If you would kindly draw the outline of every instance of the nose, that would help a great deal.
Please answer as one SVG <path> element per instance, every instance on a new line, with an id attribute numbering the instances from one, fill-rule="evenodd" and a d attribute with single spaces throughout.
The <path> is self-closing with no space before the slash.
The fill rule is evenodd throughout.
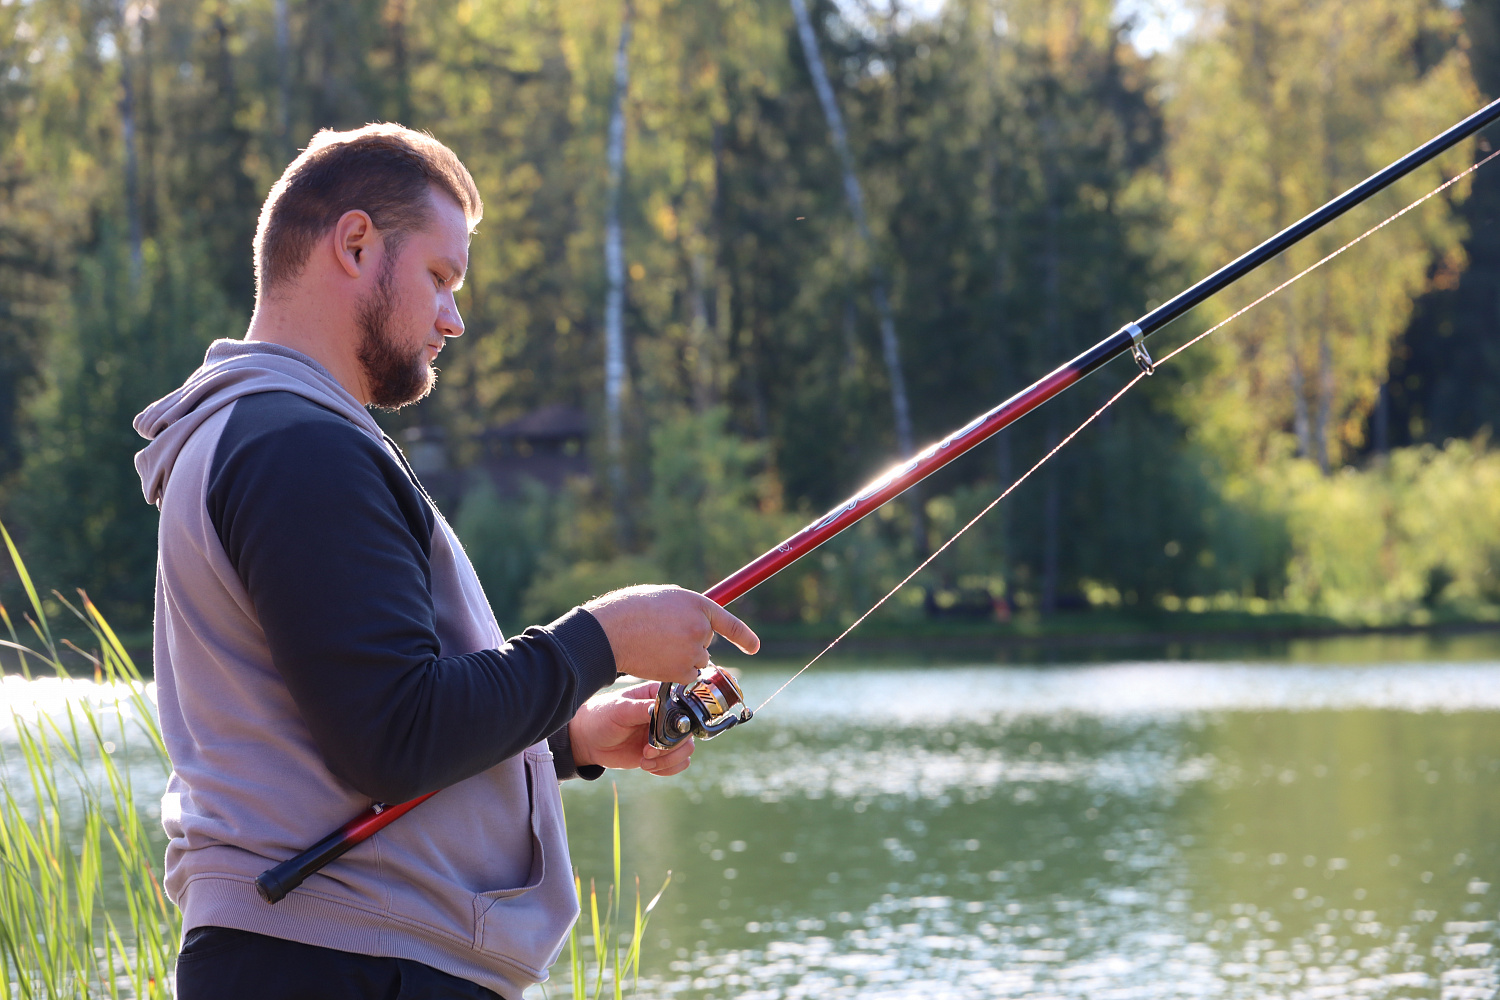
<path id="1" fill-rule="evenodd" d="M 436 329 L 446 338 L 459 337 L 464 333 L 465 327 L 454 297 L 450 291 L 444 298 L 440 307 L 436 322 Z"/>

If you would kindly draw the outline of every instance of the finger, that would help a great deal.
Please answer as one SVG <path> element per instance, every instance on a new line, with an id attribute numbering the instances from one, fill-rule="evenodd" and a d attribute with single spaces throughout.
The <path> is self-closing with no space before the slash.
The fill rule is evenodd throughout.
<path id="1" fill-rule="evenodd" d="M 643 753 L 642 769 L 655 774 L 674 773 L 681 769 L 681 763 L 691 756 L 695 748 L 693 737 L 688 737 L 670 750 L 661 750 L 648 744 Z"/>
<path id="2" fill-rule="evenodd" d="M 620 698 L 613 701 L 610 706 L 609 719 L 612 724 L 622 729 L 632 729 L 648 725 L 653 703 L 652 699 Z"/>
<path id="3" fill-rule="evenodd" d="M 704 597 L 705 611 L 714 631 L 722 635 L 747 654 L 754 654 L 760 647 L 760 641 L 757 635 L 742 621 L 714 602 Z"/>
<path id="4" fill-rule="evenodd" d="M 617 696 L 622 699 L 640 701 L 654 701 L 661 682 L 655 681 L 645 681 L 617 692 Z"/>
<path id="5" fill-rule="evenodd" d="M 708 648 L 704 647 L 699 647 L 692 664 L 693 676 L 692 680 L 696 680 L 698 674 L 705 669 L 711 664 L 710 654 Z M 686 681 L 682 683 L 690 683 L 690 681 Z"/>
<path id="6" fill-rule="evenodd" d="M 678 774 L 687 769 L 690 764 L 690 759 L 684 759 L 679 766 L 675 766 L 669 769 L 656 770 L 648 772 L 659 777 L 669 777 Z"/>
<path id="7" fill-rule="evenodd" d="M 642 769 L 654 775 L 663 777 L 677 774 L 686 769 L 690 763 L 692 751 L 692 740 L 685 740 L 687 747 L 680 746 L 669 753 L 648 762 L 643 762 Z"/>

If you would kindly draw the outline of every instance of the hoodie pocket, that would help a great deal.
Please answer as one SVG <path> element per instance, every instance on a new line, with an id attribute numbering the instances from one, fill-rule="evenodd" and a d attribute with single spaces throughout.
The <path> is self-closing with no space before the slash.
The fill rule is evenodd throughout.
<path id="1" fill-rule="evenodd" d="M 477 894 L 474 900 L 475 929 L 474 946 L 478 951 L 500 957 L 528 969 L 540 978 L 556 958 L 577 915 L 578 905 L 569 870 L 569 858 L 552 753 L 544 750 L 528 750 L 524 752 L 533 857 L 526 882 L 520 887 L 499 889 Z"/>

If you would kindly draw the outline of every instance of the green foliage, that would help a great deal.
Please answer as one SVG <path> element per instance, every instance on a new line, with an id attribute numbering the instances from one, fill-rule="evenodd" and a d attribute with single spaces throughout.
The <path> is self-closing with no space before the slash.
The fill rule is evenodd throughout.
<path id="1" fill-rule="evenodd" d="M 1342 619 L 1358 621 L 1430 620 L 1431 614 L 1492 615 L 1500 600 L 1500 457 L 1479 443 L 1456 440 L 1441 449 L 1428 446 L 1397 450 L 1385 461 L 1364 470 L 1345 469 L 1333 477 L 1322 477 L 1306 463 L 1290 463 L 1279 469 L 1270 486 L 1285 512 L 1293 543 L 1286 598 L 1289 608 L 1321 611 Z"/>
<path id="2" fill-rule="evenodd" d="M 71 322 L 59 329 L 44 389 L 32 400 L 26 459 L 16 478 L 12 507 L 40 578 L 49 586 L 71 579 L 89 579 L 95 598 L 112 617 L 137 628 L 150 620 L 153 592 L 146 584 L 154 573 L 157 510 L 143 502 L 131 458 L 142 443 L 130 423 L 145 405 L 174 387 L 199 361 L 212 338 L 240 333 L 244 319 L 229 307 L 220 291 L 192 267 L 191 243 L 146 243 L 141 287 L 132 290 L 125 243 L 106 233 L 98 255 L 78 261 Z"/>
<path id="3" fill-rule="evenodd" d="M 153 866 L 161 857 L 160 837 L 149 831 L 141 800 L 155 797 L 170 767 L 146 684 L 116 635 L 87 596 L 73 610 L 90 632 L 99 653 L 87 656 L 95 669 L 89 694 L 72 687 L 44 609 L 8 533 L 5 541 L 30 601 L 31 640 L 22 644 L 7 613 L 0 610 L 11 639 L 0 644 L 16 654 L 23 675 L 51 674 L 55 679 L 31 687 L 58 695 L 54 703 L 29 704 L 21 698 L 9 699 L 4 727 L 14 730 L 15 758 L 0 752 L 0 941 L 0 999 L 42 997 L 54 1000 L 95 997 L 170 998 L 171 968 L 180 934 L 180 913 L 164 897 Z"/>
<path id="4" fill-rule="evenodd" d="M 647 512 L 652 532 L 652 556 L 668 578 L 695 589 L 705 589 L 743 564 L 749 554 L 764 551 L 800 527 L 799 519 L 782 516 L 780 485 L 765 464 L 766 446 L 727 432 L 727 409 L 715 407 L 701 414 L 686 414 L 665 423 L 652 432 L 651 492 Z"/>
<path id="5" fill-rule="evenodd" d="M 1453 6 L 1438 0 L 1392 0 L 1355 4 L 1335 0 L 1207 0 L 1199 5 L 1208 28 L 1191 40 L 1173 66 L 1174 76 L 1194 99 L 1170 102 L 1169 192 L 1175 209 L 1175 236 L 1205 274 L 1452 124 L 1474 107 L 1476 97 Z M 1358 452 L 1390 361 L 1392 343 L 1408 323 L 1414 298 L 1426 289 L 1434 270 L 1457 271 L 1461 265 L 1461 227 L 1442 203 L 1409 217 L 1240 320 L 1197 350 L 1198 383 L 1182 396 L 1181 413 L 1197 438 L 1232 464 L 1254 464 L 1290 452 L 1314 460 L 1326 474 Z M 1209 310 L 1216 318 L 1305 268 L 1450 175 L 1472 152 L 1461 147 L 1371 199 L 1370 204 L 1298 245 Z"/>
<path id="6" fill-rule="evenodd" d="M 918 439 L 950 430 L 1470 109 L 1498 33 L 1492 3 L 1405 2 L 1194 0 L 1195 26 L 1169 53 L 1142 56 L 1111 0 L 951 0 L 922 14 L 821 0 L 810 7 L 866 197 L 873 244 L 856 239 L 834 153 L 786 3 L 635 0 L 623 214 L 627 274 L 626 525 L 585 482 L 552 497 L 497 498 L 482 488 L 465 498 L 456 522 L 507 630 L 621 584 L 657 579 L 704 587 L 851 493 L 896 457 L 889 389 L 868 286 L 871 266 L 886 275 Z M 549 402 L 600 408 L 605 127 L 622 4 L 521 0 L 386 2 L 162 0 L 152 4 L 40 0 L 0 7 L 0 502 L 47 581 L 84 580 L 113 620 L 138 631 L 149 621 L 154 516 L 132 481 L 130 415 L 186 376 L 211 338 L 238 334 L 254 302 L 249 243 L 262 194 L 313 130 L 395 117 L 449 142 L 471 167 L 488 204 L 460 300 L 469 332 L 447 352 L 439 391 L 386 426 L 442 425 L 460 466 L 478 457 L 477 431 Z M 1472 435 L 1494 421 L 1489 282 L 1432 301 L 1402 344 L 1414 298 L 1433 284 L 1453 292 L 1466 254 L 1452 203 L 1438 200 L 1187 355 L 1091 428 L 934 567 L 890 615 L 983 615 L 996 599 L 1045 612 L 1099 600 L 1124 606 L 1201 598 L 1336 604 L 1333 570 L 1298 546 L 1311 535 L 1272 478 L 1299 454 L 1329 473 L 1366 459 L 1376 399 L 1392 401 L 1392 444 Z M 801 622 L 850 621 L 920 559 L 908 509 L 897 505 L 746 599 L 747 616 Z M 929 549 L 1034 461 L 1128 377 L 1123 363 L 1060 398 L 926 487 Z M 1455 152 L 1284 262 L 1299 267 L 1456 167 Z M 1483 210 L 1477 207 L 1468 254 L 1488 261 Z"/>
<path id="7" fill-rule="evenodd" d="M 463 498 L 454 526 L 479 577 L 491 606 L 506 633 L 520 630 L 527 624 L 522 613 L 522 599 L 536 572 L 539 559 L 550 545 L 554 529 L 555 512 L 546 491 L 529 479 L 520 498 L 499 497 L 486 477 Z"/>

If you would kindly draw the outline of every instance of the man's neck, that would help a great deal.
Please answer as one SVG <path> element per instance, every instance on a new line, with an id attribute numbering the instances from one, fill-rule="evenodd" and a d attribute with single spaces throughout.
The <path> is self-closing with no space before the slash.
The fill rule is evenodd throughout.
<path id="1" fill-rule="evenodd" d="M 355 331 L 338 329 L 326 312 L 304 296 L 294 294 L 258 303 L 243 340 L 277 344 L 305 354 L 320 364 L 353 396 L 362 403 L 369 404 L 357 355 Z"/>

